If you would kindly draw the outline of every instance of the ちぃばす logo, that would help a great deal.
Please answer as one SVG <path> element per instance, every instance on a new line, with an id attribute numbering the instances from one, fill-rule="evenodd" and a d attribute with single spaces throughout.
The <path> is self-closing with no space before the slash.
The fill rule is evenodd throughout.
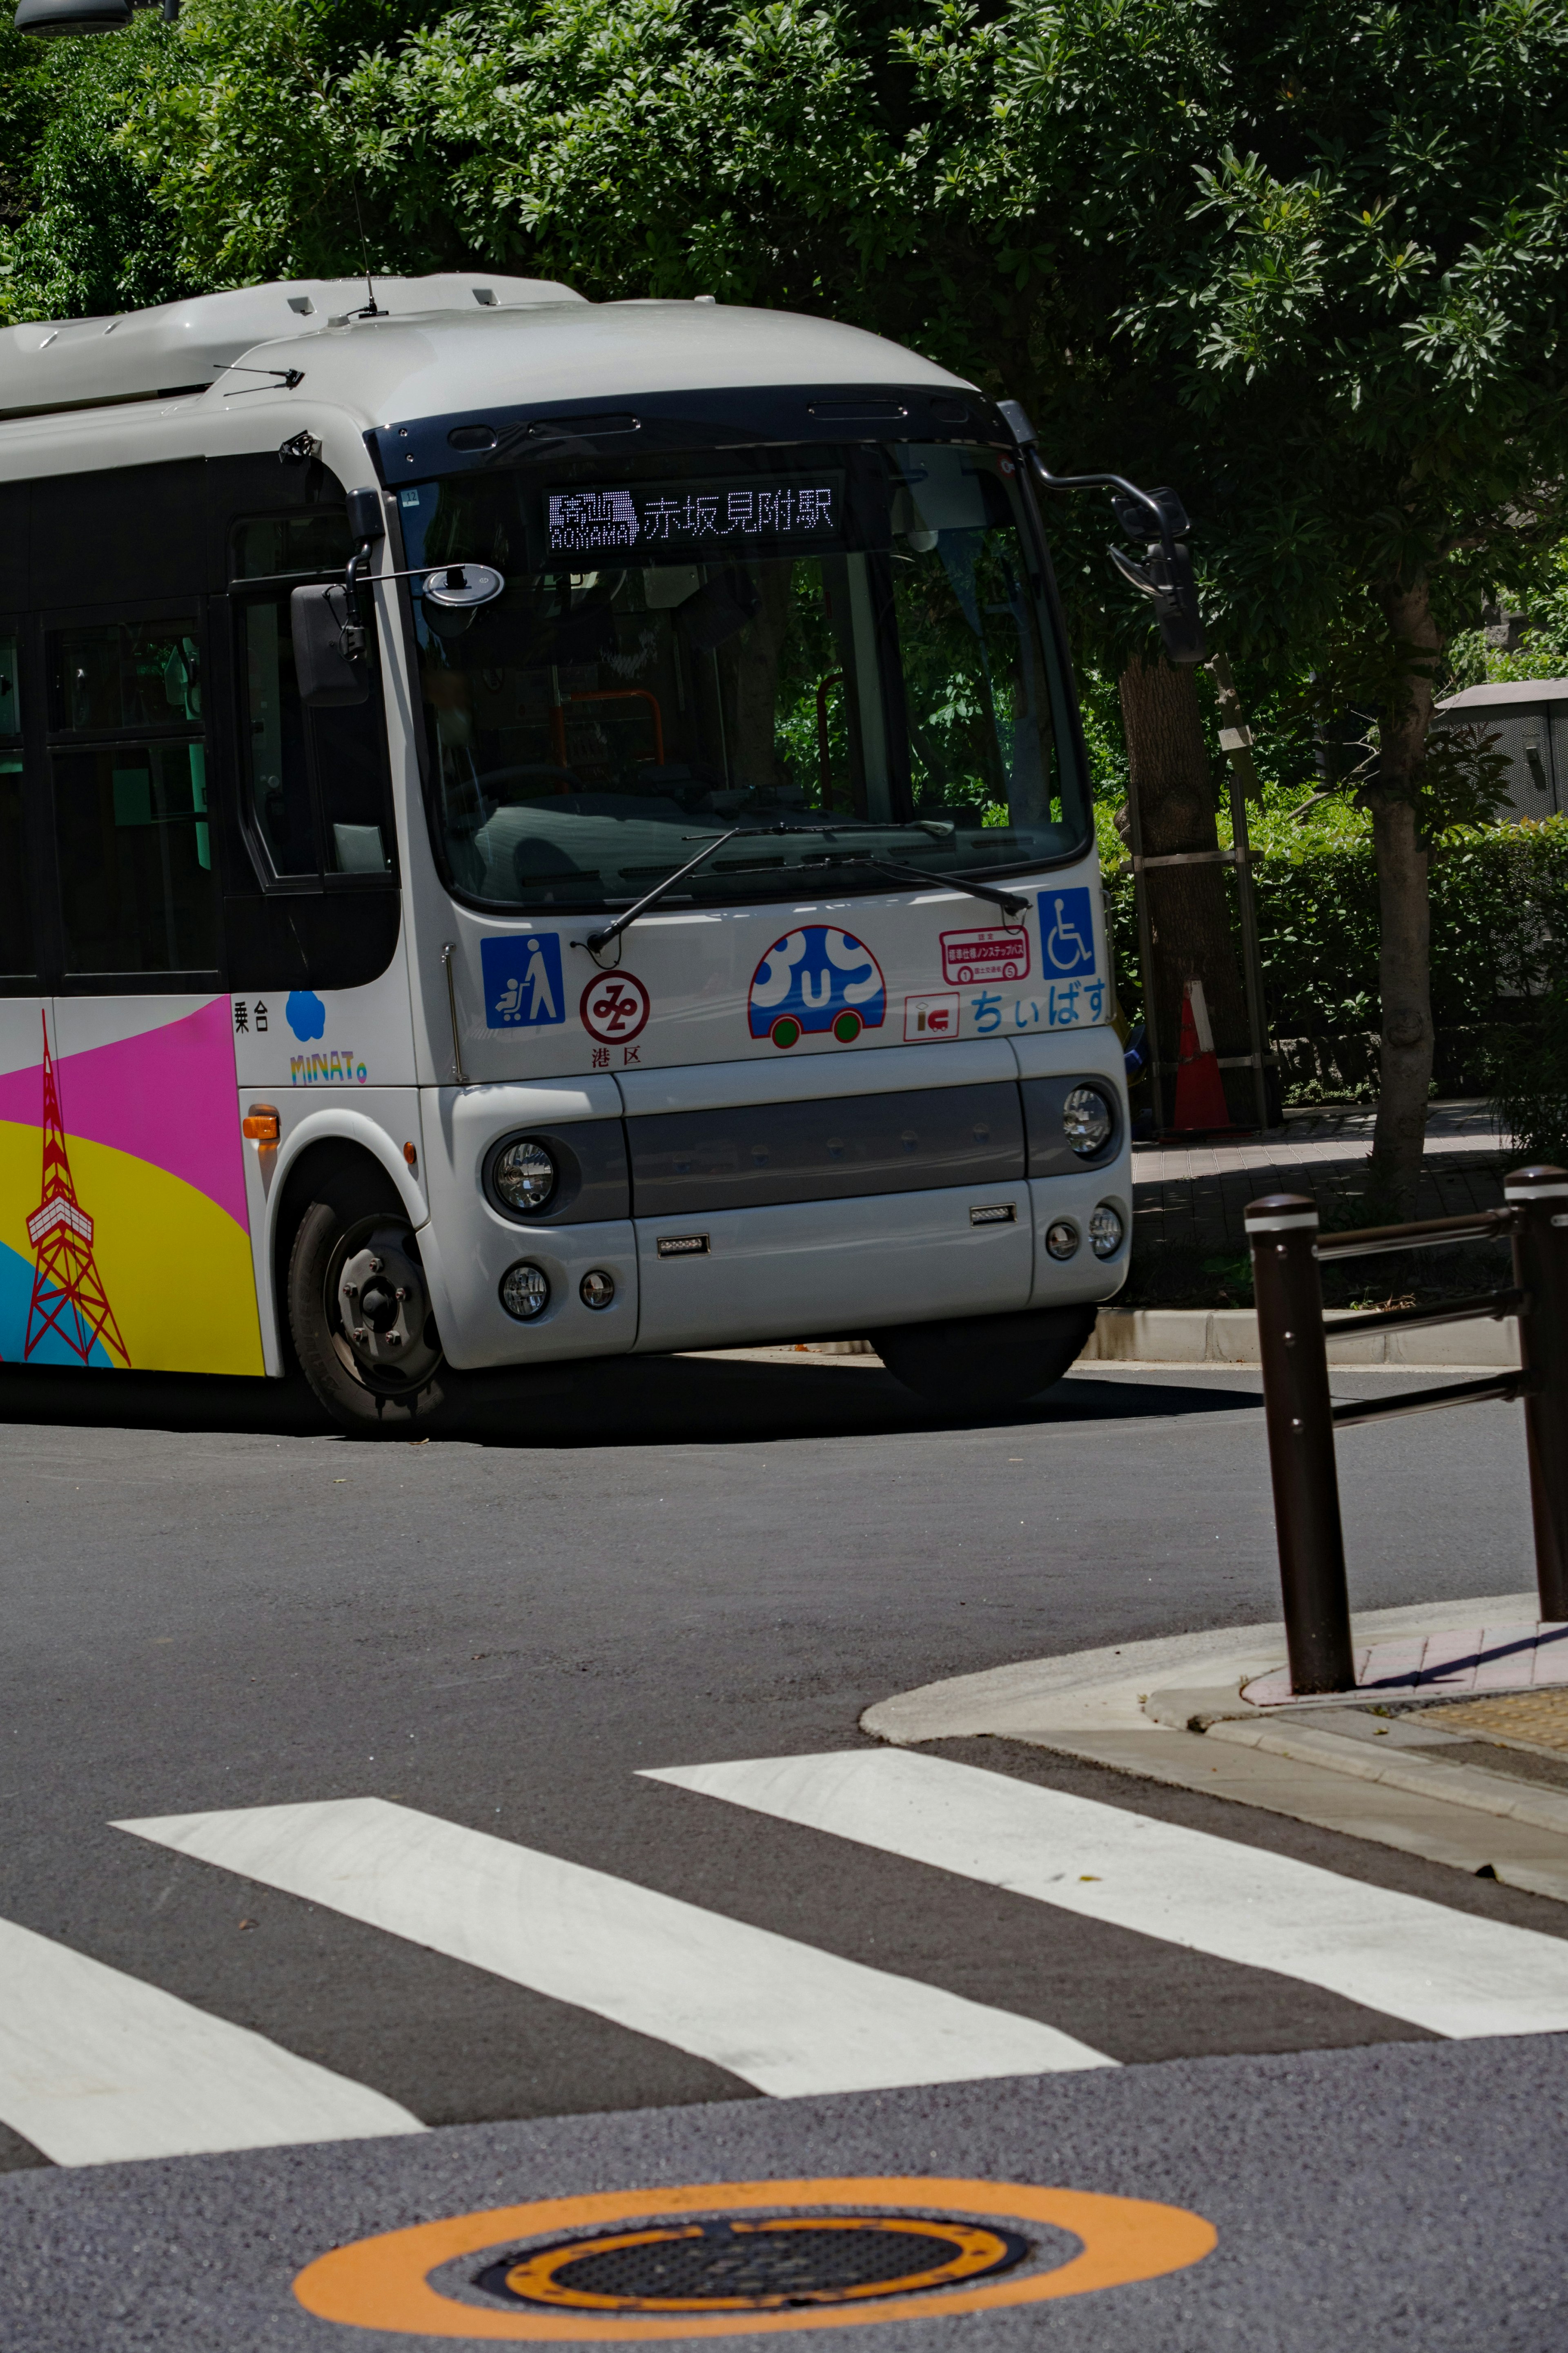
<path id="1" fill-rule="evenodd" d="M 748 1009 L 751 1036 L 769 1039 L 779 1048 L 792 1047 L 803 1034 L 831 1033 L 840 1043 L 853 1043 L 864 1029 L 882 1027 L 887 1002 L 884 976 L 871 950 L 852 935 L 831 926 L 808 924 L 777 940 L 760 962 L 750 986 Z"/>

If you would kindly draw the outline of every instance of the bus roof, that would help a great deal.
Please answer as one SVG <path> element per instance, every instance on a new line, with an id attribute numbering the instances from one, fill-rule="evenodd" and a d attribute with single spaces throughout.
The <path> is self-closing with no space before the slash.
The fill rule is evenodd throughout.
<path id="1" fill-rule="evenodd" d="M 200 393 L 275 413 L 295 397 L 287 377 L 296 370 L 303 401 L 349 410 L 365 426 L 479 407 L 729 387 L 829 385 L 958 386 L 961 379 L 889 342 L 838 322 L 696 301 L 589 301 L 563 284 L 478 271 L 411 280 L 375 279 L 376 316 L 368 316 L 364 280 L 290 281 L 204 296 L 114 318 L 28 324 L 0 331 L 0 417 L 19 418 Z"/>

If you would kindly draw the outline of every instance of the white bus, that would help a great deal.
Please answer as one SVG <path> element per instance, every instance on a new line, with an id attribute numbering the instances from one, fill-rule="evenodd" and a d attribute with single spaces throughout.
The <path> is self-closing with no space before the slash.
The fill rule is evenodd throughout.
<path id="1" fill-rule="evenodd" d="M 117 317 L 9 328 L 0 337 L 0 1348 L 7 1363 L 304 1377 L 351 1431 L 406 1433 L 466 1368 L 866 1335 L 909 1386 L 955 1410 L 1032 1394 L 1064 1371 L 1126 1271 L 1131 1211 L 1128 1118 L 1082 744 L 1041 522 L 1013 425 L 967 383 L 851 327 L 702 301 L 587 302 L 561 284 L 450 275 L 411 281 L 267 285 Z"/>

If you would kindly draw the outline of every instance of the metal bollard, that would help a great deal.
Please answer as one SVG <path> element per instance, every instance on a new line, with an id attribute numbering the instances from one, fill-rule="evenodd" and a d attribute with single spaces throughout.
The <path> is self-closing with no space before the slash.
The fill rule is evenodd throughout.
<path id="1" fill-rule="evenodd" d="M 1512 1244 L 1515 1282 L 1528 1296 L 1528 1308 L 1520 1320 L 1521 1364 L 1533 1381 L 1523 1398 L 1541 1614 L 1543 1620 L 1568 1621 L 1568 1170 L 1535 1165 L 1508 1175 L 1503 1198 L 1519 1216 Z"/>
<path id="2" fill-rule="evenodd" d="M 1303 1695 L 1353 1689 L 1354 1670 L 1316 1242 L 1320 1218 L 1313 1201 L 1303 1197 L 1279 1194 L 1249 1204 L 1244 1217 L 1252 1254 L 1273 1492 L 1292 1692 Z"/>

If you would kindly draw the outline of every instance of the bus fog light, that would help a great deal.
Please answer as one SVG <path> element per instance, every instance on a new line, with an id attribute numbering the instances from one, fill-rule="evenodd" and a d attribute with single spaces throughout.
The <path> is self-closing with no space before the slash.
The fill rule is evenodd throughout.
<path id="1" fill-rule="evenodd" d="M 1064 1101 L 1062 1117 L 1064 1136 L 1073 1152 L 1081 1156 L 1091 1156 L 1100 1150 L 1110 1137 L 1114 1124 L 1112 1107 L 1105 1095 L 1098 1087 L 1083 1085 L 1074 1088 Z"/>
<path id="2" fill-rule="evenodd" d="M 1046 1236 L 1046 1249 L 1052 1259 L 1060 1261 L 1069 1260 L 1075 1255 L 1079 1244 L 1079 1235 L 1077 1228 L 1070 1220 L 1059 1219 L 1050 1224 Z"/>
<path id="3" fill-rule="evenodd" d="M 520 1261 L 507 1270 L 500 1282 L 500 1295 L 502 1307 L 514 1320 L 534 1320 L 549 1304 L 550 1288 L 548 1279 L 541 1267 L 527 1261 Z"/>
<path id="4" fill-rule="evenodd" d="M 522 1138 L 509 1145 L 497 1155 L 491 1179 L 503 1203 L 513 1211 L 536 1212 L 543 1208 L 556 1189 L 558 1172 L 553 1156 L 542 1143 L 533 1138 Z"/>
<path id="5" fill-rule="evenodd" d="M 1121 1246 L 1124 1231 L 1123 1221 L 1120 1213 L 1109 1203 L 1101 1202 L 1095 1208 L 1088 1221 L 1091 1247 L 1095 1255 L 1102 1259 L 1108 1259 L 1115 1254 Z"/>
<path id="6" fill-rule="evenodd" d="M 579 1287 L 581 1299 L 589 1309 L 598 1310 L 607 1308 L 613 1302 L 616 1293 L 615 1282 L 609 1272 L 604 1270 L 593 1270 L 584 1276 Z"/>

